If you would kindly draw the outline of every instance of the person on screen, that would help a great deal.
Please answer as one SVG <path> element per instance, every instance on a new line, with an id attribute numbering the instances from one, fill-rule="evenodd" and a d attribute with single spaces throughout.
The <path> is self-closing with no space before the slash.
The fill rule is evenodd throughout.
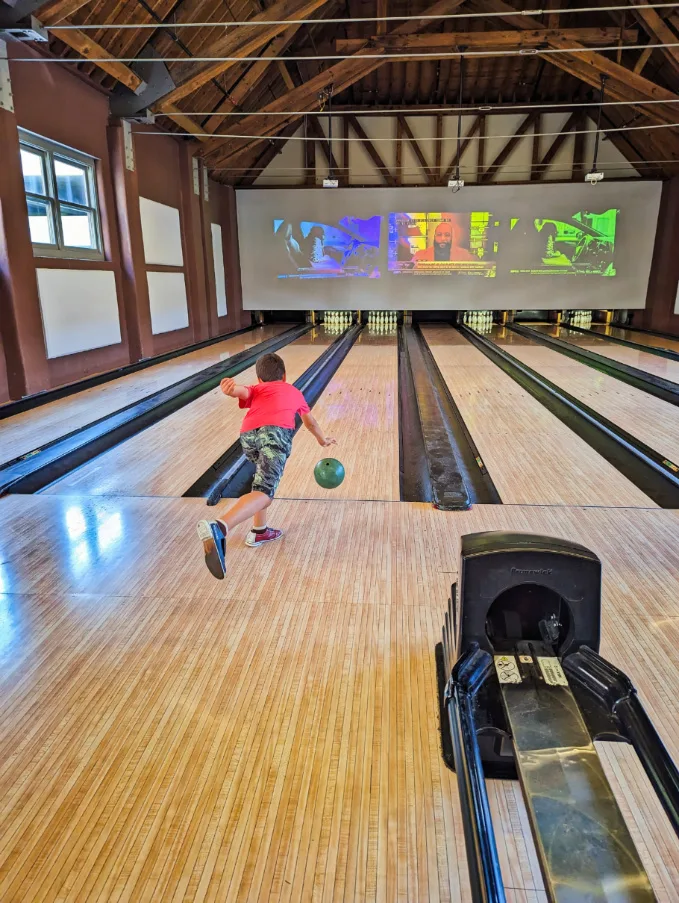
<path id="1" fill-rule="evenodd" d="M 434 233 L 432 246 L 418 251 L 413 255 L 414 262 L 437 262 L 460 261 L 471 261 L 477 259 L 470 251 L 459 246 L 457 242 L 457 234 L 451 222 L 443 221 L 437 225 Z"/>

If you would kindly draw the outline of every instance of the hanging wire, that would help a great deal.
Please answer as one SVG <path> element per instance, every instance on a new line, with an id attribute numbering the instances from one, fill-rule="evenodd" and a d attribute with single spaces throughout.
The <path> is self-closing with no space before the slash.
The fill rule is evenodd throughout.
<path id="1" fill-rule="evenodd" d="M 391 53 L 387 52 L 367 53 L 362 51 L 346 54 L 285 55 L 285 62 L 341 61 L 351 59 L 358 60 L 388 60 L 421 61 L 459 58 L 463 55 L 459 50 L 449 51 Z M 563 54 L 602 53 L 611 51 L 611 45 L 601 46 L 581 46 L 569 48 L 522 48 L 514 50 L 503 49 L 495 51 L 487 50 L 465 51 L 466 56 L 478 58 L 510 57 L 533 55 L 547 56 Z M 63 64 L 99 63 L 158 63 L 159 57 L 117 57 L 113 56 L 99 57 L 51 57 L 34 56 L 13 58 L 12 63 Z M 186 64 L 211 63 L 279 62 L 282 57 L 275 55 L 253 55 L 255 56 L 169 57 L 160 58 L 163 63 L 182 63 Z M 679 48 L 679 42 L 653 44 L 653 50 Z M 635 44 L 614 47 L 616 51 L 637 51 L 641 48 Z"/>
<path id="2" fill-rule="evenodd" d="M 506 17 L 510 10 L 482 12 L 461 12 L 442 14 L 409 14 L 384 16 L 322 18 L 281 19 L 193 22 L 130 23 L 73 24 L 44 26 L 48 31 L 91 30 L 117 30 L 177 28 L 222 28 L 282 25 L 347 24 L 356 23 L 423 21 L 436 21 L 462 19 L 489 19 Z M 512 10 L 511 15 L 527 17 L 535 17 L 543 15 L 572 15 L 593 12 L 629 11 L 630 4 L 616 4 L 612 5 L 546 9 Z M 644 7 L 649 9 L 677 8 L 677 2 L 651 3 L 643 3 Z"/>
<path id="3" fill-rule="evenodd" d="M 364 107 L 350 108 L 334 107 L 334 116 L 391 116 L 399 114 L 414 115 L 456 114 L 460 112 L 470 114 L 494 112 L 498 115 L 506 115 L 524 110 L 572 110 L 576 108 L 591 108 L 591 102 L 577 102 L 551 102 L 498 105 L 488 104 L 445 107 L 436 106 L 398 107 Z M 274 117 L 303 116 L 311 114 L 309 110 L 283 111 L 265 111 L 261 110 L 247 111 L 195 111 L 187 112 L 182 109 L 180 115 L 188 117 L 230 117 L 245 118 L 251 116 L 267 116 Z M 608 100 L 602 106 L 631 106 L 635 107 L 679 104 L 679 98 L 672 99 Z M 158 112 L 156 116 L 168 116 L 176 114 Z"/>
<path id="4" fill-rule="evenodd" d="M 457 148 L 455 174 L 455 180 L 458 184 L 453 189 L 454 193 L 461 189 L 460 181 L 460 165 L 462 153 L 461 145 L 462 139 L 462 113 L 459 111 L 457 122 Z M 462 107 L 464 78 L 464 65 L 465 59 L 463 54 L 460 59 L 459 90 L 458 102 L 460 111 Z"/>
<path id="5" fill-rule="evenodd" d="M 202 137 L 224 141 L 229 139 L 253 141 L 279 140 L 296 142 L 316 141 L 316 138 L 297 135 L 286 137 L 282 135 L 271 135 L 198 132 L 193 132 L 183 137 Z M 604 130 L 606 134 L 633 131 L 648 131 L 660 129 L 670 129 L 679 128 L 679 122 L 674 123 L 651 124 L 636 126 L 611 127 Z M 508 139 L 516 137 L 515 133 L 502 135 L 470 136 L 469 141 Z M 137 130 L 134 135 L 141 135 L 166 138 L 174 134 L 155 130 L 149 131 Z M 395 143 L 398 139 L 394 137 L 371 137 L 370 142 L 375 143 Z M 363 142 L 364 139 L 357 137 L 336 137 L 335 142 Z M 555 137 L 563 133 L 561 131 L 537 132 L 538 137 Z M 586 129 L 572 129 L 568 134 L 590 134 L 592 130 Z M 428 140 L 433 141 L 448 141 L 446 137 L 431 136 Z M 319 115 L 312 111 L 308 115 Z"/>
<path id="6" fill-rule="evenodd" d="M 596 130 L 592 169 L 591 169 L 589 174 L 590 176 L 594 175 L 598 172 L 597 167 L 598 155 L 601 132 L 601 124 L 602 110 L 605 93 L 605 86 L 607 78 L 606 74 L 601 74 L 601 81 L 599 105 Z"/>

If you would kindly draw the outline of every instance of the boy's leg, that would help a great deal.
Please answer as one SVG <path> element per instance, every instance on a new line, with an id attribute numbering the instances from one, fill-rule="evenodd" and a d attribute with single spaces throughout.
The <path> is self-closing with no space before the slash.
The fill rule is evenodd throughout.
<path id="1" fill-rule="evenodd" d="M 257 491 L 266 495 L 270 503 L 258 510 L 254 516 L 253 527 L 245 541 L 248 546 L 255 547 L 280 538 L 283 531 L 267 526 L 266 510 L 272 501 L 283 474 L 285 464 L 290 453 L 294 431 L 278 427 L 269 427 L 261 429 L 260 444 L 260 452 L 255 476 L 253 480 L 253 493 Z"/>
<path id="2" fill-rule="evenodd" d="M 271 504 L 272 498 L 260 491 L 253 491 L 241 497 L 221 518 L 214 521 L 203 520 L 198 523 L 197 529 L 199 537 L 203 543 L 205 559 L 208 569 L 218 579 L 223 579 L 226 571 L 225 545 L 228 532 L 236 526 L 251 517 L 259 516 L 266 524 L 266 518 L 263 512 Z"/>

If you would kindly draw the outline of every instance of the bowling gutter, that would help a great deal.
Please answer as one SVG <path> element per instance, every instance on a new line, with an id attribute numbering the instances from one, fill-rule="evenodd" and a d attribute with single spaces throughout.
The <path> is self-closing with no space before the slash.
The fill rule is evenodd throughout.
<path id="1" fill-rule="evenodd" d="M 38 492 L 104 452 L 182 408 L 219 385 L 223 378 L 236 375 L 254 364 L 261 354 L 275 351 L 294 341 L 314 327 L 305 324 L 293 328 L 219 362 L 117 411 L 4 464 L 0 469 L 0 496 L 8 492 L 26 494 Z"/>
<path id="2" fill-rule="evenodd" d="M 658 505 L 664 508 L 679 508 L 679 470 L 676 465 L 571 395 L 488 339 L 463 326 L 458 326 L 459 331 L 474 345 L 537 400 Z"/>

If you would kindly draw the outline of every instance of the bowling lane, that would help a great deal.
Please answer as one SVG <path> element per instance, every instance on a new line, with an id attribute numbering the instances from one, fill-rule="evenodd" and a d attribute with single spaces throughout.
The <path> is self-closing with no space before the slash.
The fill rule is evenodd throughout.
<path id="1" fill-rule="evenodd" d="M 587 405 L 671 461 L 679 461 L 679 410 L 674 406 L 643 391 L 576 361 L 523 336 L 513 335 L 510 351 L 514 356 Z M 499 346 L 506 345 L 506 338 L 495 329 L 491 337 Z"/>
<path id="2" fill-rule="evenodd" d="M 337 439 L 337 445 L 323 450 L 306 430 L 300 430 L 295 439 L 292 455 L 287 465 L 277 496 L 281 498 L 387 500 L 399 500 L 398 363 L 396 336 L 371 335 L 366 327 L 334 376 L 312 411 L 325 433 Z M 345 465 L 346 475 L 344 482 L 334 490 L 323 489 L 314 481 L 313 468 L 321 457 L 336 457 Z"/>
<path id="3" fill-rule="evenodd" d="M 423 333 L 452 395 L 505 504 L 635 507 L 656 507 L 655 503 L 460 334 L 449 326 L 422 328 Z"/>
<path id="4" fill-rule="evenodd" d="M 591 329 L 594 333 L 601 335 L 610 335 L 610 336 L 650 347 L 670 350 L 679 353 L 679 339 L 673 339 L 633 330 L 614 326 L 608 326 L 601 324 L 592 324 Z"/>
<path id="5" fill-rule="evenodd" d="M 562 340 L 618 362 L 643 370 L 648 373 L 679 384 L 679 362 L 660 357 L 649 352 L 642 351 L 613 343 L 608 341 L 600 335 L 593 334 L 587 335 L 563 326 L 546 325 L 542 324 L 533 327 L 537 331 Z"/>
<path id="6" fill-rule="evenodd" d="M 217 387 L 190 404 L 75 471 L 45 491 L 54 494 L 77 494 L 99 496 L 181 496 L 210 465 L 238 438 L 244 413 L 233 399 L 226 398 Z M 294 381 L 319 357 L 336 336 L 325 336 L 324 330 L 313 330 L 279 351 L 285 362 L 289 381 Z M 257 382 L 254 365 L 237 377 L 239 383 L 246 384 Z"/>
<path id="7" fill-rule="evenodd" d="M 139 400 L 218 362 L 224 358 L 245 350 L 282 332 L 286 325 L 260 327 L 212 345 L 150 367 L 142 371 L 126 375 L 112 381 L 16 415 L 0 422 L 0 464 L 41 446 Z"/>

